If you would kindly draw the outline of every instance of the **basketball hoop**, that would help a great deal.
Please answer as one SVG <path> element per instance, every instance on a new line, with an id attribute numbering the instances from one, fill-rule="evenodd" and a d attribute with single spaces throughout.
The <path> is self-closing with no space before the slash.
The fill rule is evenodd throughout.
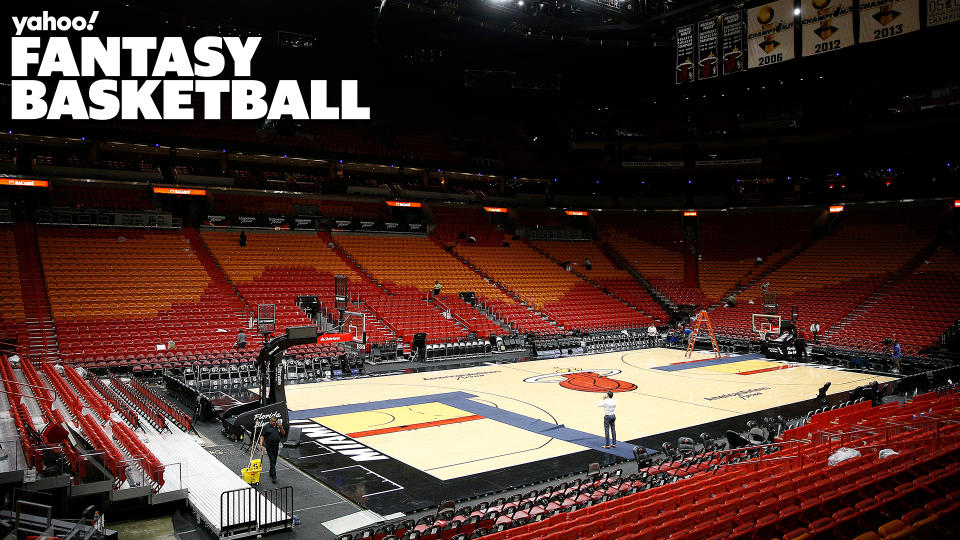
<path id="1" fill-rule="evenodd" d="M 777 315 L 763 314 L 752 314 L 752 321 L 753 331 L 754 331 L 760 334 L 762 340 L 766 340 L 768 334 L 774 333 L 779 334 L 781 330 L 781 316 Z"/>

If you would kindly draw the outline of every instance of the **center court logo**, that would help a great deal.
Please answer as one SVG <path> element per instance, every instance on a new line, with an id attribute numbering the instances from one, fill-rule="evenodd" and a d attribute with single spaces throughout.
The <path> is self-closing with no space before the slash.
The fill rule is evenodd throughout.
<path id="1" fill-rule="evenodd" d="M 538 375 L 524 379 L 525 383 L 555 383 L 567 389 L 585 392 L 627 392 L 637 389 L 636 384 L 616 379 L 609 378 L 610 376 L 620 374 L 621 370 L 611 369 L 600 369 L 598 370 L 581 370 Z"/>

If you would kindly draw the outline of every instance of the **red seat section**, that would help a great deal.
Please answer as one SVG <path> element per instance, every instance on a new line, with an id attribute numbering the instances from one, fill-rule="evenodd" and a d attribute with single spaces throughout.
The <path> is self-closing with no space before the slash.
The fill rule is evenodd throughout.
<path id="1" fill-rule="evenodd" d="M 456 251 L 472 264 L 501 284 L 529 307 L 547 316 L 567 330 L 581 329 L 586 330 L 611 329 L 646 326 L 653 322 L 652 318 L 586 282 L 574 273 L 566 270 L 525 243 L 514 241 L 507 247 L 490 247 L 467 245 L 457 246 Z"/>
<path id="2" fill-rule="evenodd" d="M 488 245 L 499 246 L 505 241 L 503 231 L 492 224 L 487 217 L 487 212 L 475 207 L 434 205 L 430 207 L 436 223 L 434 235 L 446 245 L 454 243 L 474 243 L 478 245 Z"/>
<path id="3" fill-rule="evenodd" d="M 600 230 L 600 239 L 657 289 L 676 304 L 708 305 L 709 301 L 699 288 L 683 286 L 684 274 L 683 249 L 688 248 L 681 234 L 680 219 L 678 213 L 656 214 L 629 212 L 605 212 L 593 215 Z"/>
<path id="4" fill-rule="evenodd" d="M 235 312 L 236 299 L 213 283 L 185 237 L 178 231 L 147 231 L 127 229 L 73 229 L 48 227 L 40 229 L 38 238 L 52 311 L 56 320 L 61 352 L 64 360 L 96 367 L 174 362 L 186 354 L 211 353 L 231 349 L 238 329 L 247 325 L 247 319 Z M 171 341 L 175 343 L 176 351 L 157 351 L 157 345 Z M 255 345 L 261 339 L 256 334 L 247 338 Z"/>
<path id="5" fill-rule="evenodd" d="M 866 300 L 895 273 L 917 256 L 933 238 L 919 228 L 929 226 L 930 218 L 921 213 L 910 212 L 911 218 L 889 223 L 883 211 L 863 210 L 848 210 L 841 223 L 829 234 L 814 243 L 739 295 L 736 308 L 715 309 L 710 315 L 715 328 L 722 333 L 745 336 L 752 333 L 751 314 L 763 312 L 761 282 L 770 282 L 769 290 L 776 293 L 780 316 L 789 318 L 792 306 L 798 307 L 801 325 L 806 326 L 815 321 L 821 325 L 822 332 L 826 333 L 846 315 Z M 849 336 L 862 341 L 863 337 Z"/>
<path id="6" fill-rule="evenodd" d="M 433 299 L 442 310 L 450 312 L 451 316 L 468 328 L 471 331 L 476 333 L 480 337 L 484 337 L 494 333 L 503 333 L 503 328 L 457 295 L 451 294 L 443 294 L 438 298 Z"/>
<path id="7" fill-rule="evenodd" d="M 719 213 L 703 212 L 698 216 L 699 230 L 697 247 L 699 256 L 699 282 L 705 296 L 712 302 L 721 301 L 737 284 L 744 284 L 781 261 L 790 253 L 800 247 L 803 241 L 810 237 L 814 221 L 820 212 L 803 209 L 798 211 L 785 209 L 780 211 L 725 212 Z M 758 256 L 762 262 L 758 264 Z"/>
<path id="8" fill-rule="evenodd" d="M 406 343 L 411 340 L 414 333 L 426 331 L 428 342 L 452 342 L 463 338 L 471 330 L 457 317 L 448 319 L 444 315 L 447 305 L 442 306 L 427 299 L 435 281 L 440 281 L 443 292 L 454 295 L 460 292 L 474 292 L 478 298 L 506 299 L 504 293 L 466 267 L 432 240 L 426 237 L 336 234 L 333 238 L 355 265 L 383 286 L 383 294 L 364 297 L 364 301 L 384 320 L 393 326 Z"/>
<path id="9" fill-rule="evenodd" d="M 878 352 L 884 349 L 882 339 L 894 337 L 899 340 L 903 354 L 915 354 L 927 347 L 938 344 L 940 335 L 960 318 L 960 304 L 956 301 L 960 296 L 960 246 L 953 243 L 942 246 L 930 257 L 922 262 L 915 271 L 899 278 L 878 296 L 871 299 L 855 312 L 853 317 L 830 331 L 826 337 L 828 343 L 843 346 L 857 346 Z"/>
<path id="10" fill-rule="evenodd" d="M 960 491 L 953 491 L 960 472 L 955 459 L 960 450 L 960 393 L 917 396 L 913 403 L 892 403 L 876 408 L 867 401 L 813 416 L 808 424 L 788 430 L 761 458 L 758 451 L 732 450 L 677 457 L 673 462 L 644 468 L 626 477 L 620 470 L 590 475 L 507 498 L 422 519 L 416 530 L 450 529 L 476 522 L 471 538 L 497 539 L 502 538 L 612 539 L 629 538 L 828 538 L 926 538 L 951 536 Z M 844 447 L 861 448 L 861 456 L 832 464 L 827 460 L 840 447 L 831 440 L 844 433 Z M 898 453 L 882 459 L 877 456 L 880 448 L 893 449 Z M 940 421 L 910 420 L 923 412 Z M 386 528 L 396 533 L 413 522 Z M 903 430 L 889 430 L 892 421 L 902 425 Z M 881 535 L 859 534 L 874 529 Z"/>
<path id="11" fill-rule="evenodd" d="M 665 311 L 633 277 L 630 273 L 615 264 L 596 243 L 588 241 L 533 241 L 534 248 L 542 251 L 557 263 L 569 262 L 574 273 L 610 292 L 617 298 L 633 306 L 661 323 L 666 323 L 669 318 Z M 585 263 L 590 260 L 590 269 Z"/>
<path id="12" fill-rule="evenodd" d="M 203 230 L 201 234 L 203 240 L 244 299 L 253 307 L 259 304 L 276 304 L 277 332 L 289 326 L 307 325 L 311 322 L 295 303 L 297 295 L 316 295 L 323 305 L 326 316 L 337 318 L 334 306 L 334 280 L 336 275 L 347 275 L 350 295 L 358 294 L 362 296 L 379 294 L 376 285 L 351 268 L 336 252 L 328 247 L 329 239 L 321 239 L 316 233 L 247 231 L 247 246 L 240 248 L 238 231 Z M 369 342 L 384 342 L 395 338 L 395 334 L 371 312 L 362 306 L 351 305 L 351 310 L 366 312 L 369 316 L 367 320 L 367 333 Z M 293 348 L 291 353 L 306 352 L 314 353 L 319 352 L 318 346 L 305 345 Z"/>
<path id="13" fill-rule="evenodd" d="M 8 339 L 15 338 L 26 331 L 24 307 L 21 291 L 16 245 L 13 229 L 8 226 L 0 227 L 0 334 Z"/>

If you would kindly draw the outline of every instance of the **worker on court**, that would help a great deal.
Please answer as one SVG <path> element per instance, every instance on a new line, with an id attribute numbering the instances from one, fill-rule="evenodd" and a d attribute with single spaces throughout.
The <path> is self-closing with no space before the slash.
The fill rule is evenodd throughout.
<path id="1" fill-rule="evenodd" d="M 615 412 L 617 404 L 612 391 L 608 391 L 605 399 L 603 399 L 597 404 L 604 409 L 604 430 L 605 444 L 602 448 L 609 448 L 616 447 Z"/>
<path id="2" fill-rule="evenodd" d="M 278 422 L 277 416 L 271 416 L 268 424 L 263 427 L 259 441 L 261 454 L 267 454 L 269 462 L 269 475 L 273 483 L 277 483 L 277 474 L 276 465 L 281 439 L 285 432 L 282 423 Z"/>

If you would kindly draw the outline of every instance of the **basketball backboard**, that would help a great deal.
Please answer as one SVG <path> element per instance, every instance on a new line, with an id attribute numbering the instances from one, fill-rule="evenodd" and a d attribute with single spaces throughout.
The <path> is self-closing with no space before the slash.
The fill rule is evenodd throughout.
<path id="1" fill-rule="evenodd" d="M 781 315 L 759 314 L 752 314 L 752 322 L 753 330 L 761 335 L 761 337 L 765 339 L 768 334 L 779 334 L 781 329 Z"/>

